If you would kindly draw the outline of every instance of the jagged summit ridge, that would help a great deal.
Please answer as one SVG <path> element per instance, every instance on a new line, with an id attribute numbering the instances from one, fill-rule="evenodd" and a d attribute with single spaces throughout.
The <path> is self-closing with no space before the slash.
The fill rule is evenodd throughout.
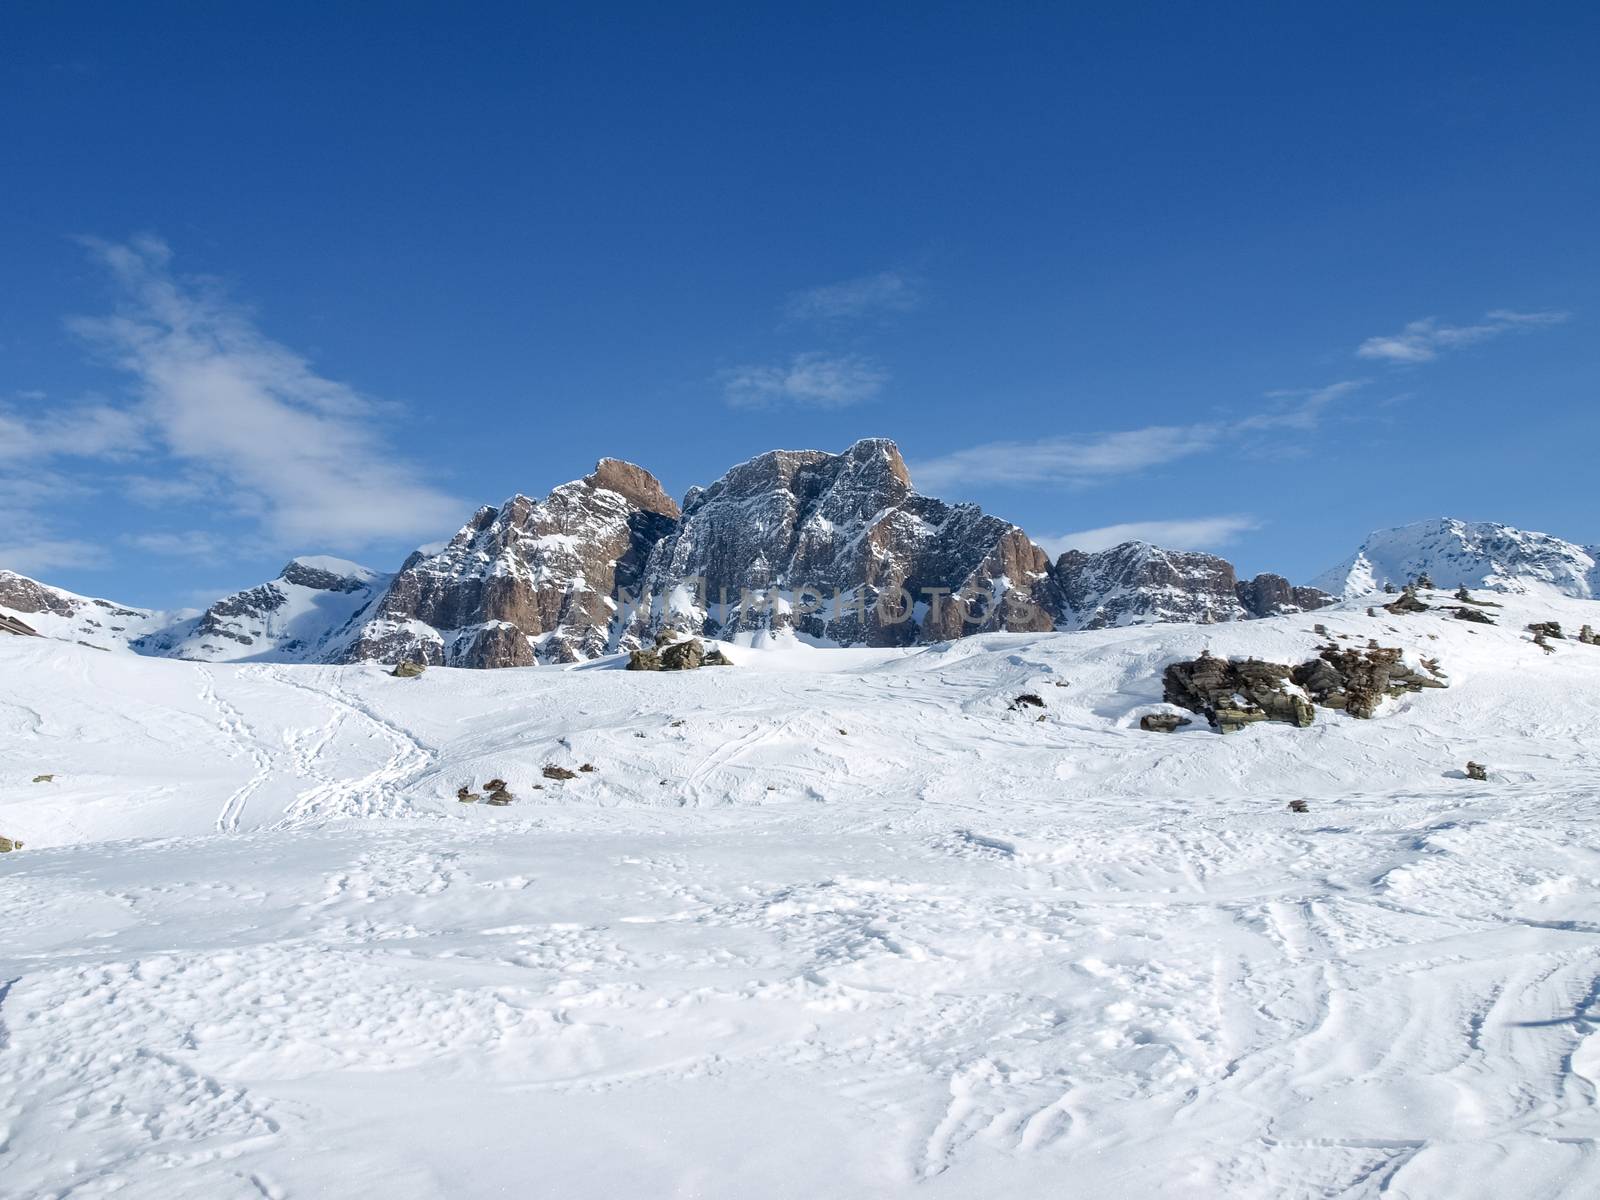
<path id="1" fill-rule="evenodd" d="M 1019 528 L 969 505 L 953 505 L 916 493 L 899 448 L 886 438 L 861 439 L 840 454 L 817 451 L 772 451 L 740 464 L 709 486 L 690 493 L 679 525 L 653 548 L 643 575 L 644 601 L 632 614 L 627 629 L 636 639 L 665 626 L 719 637 L 791 631 L 825 643 L 886 645 L 947 638 L 991 629 L 1047 629 L 1054 597 L 1048 559 Z"/>
<path id="2" fill-rule="evenodd" d="M 793 636 L 825 645 L 893 645 L 934 642 L 986 631 L 1072 630 L 1164 622 L 1228 622 L 1301 612 L 1426 573 L 1440 586 L 1600 597 L 1598 549 L 1501 524 L 1442 519 L 1375 533 L 1346 561 L 1305 588 L 1269 572 L 1241 580 L 1227 558 L 1133 541 L 1092 553 L 1069 551 L 1052 562 L 1022 529 L 971 504 L 953 504 L 919 493 L 893 440 L 868 437 L 841 451 L 771 450 L 738 464 L 708 485 L 690 488 L 679 507 L 649 470 L 621 459 L 602 458 L 590 473 L 536 499 L 520 493 L 477 511 L 447 543 L 413 552 L 393 576 L 340 559 L 314 555 L 293 558 L 274 579 L 223 598 L 201 613 L 164 614 L 70 592 L 0 570 L 0 613 L 47 636 L 151 654 L 216 661 L 414 661 L 468 668 L 575 662 L 646 645 L 665 628 L 746 641 Z"/>

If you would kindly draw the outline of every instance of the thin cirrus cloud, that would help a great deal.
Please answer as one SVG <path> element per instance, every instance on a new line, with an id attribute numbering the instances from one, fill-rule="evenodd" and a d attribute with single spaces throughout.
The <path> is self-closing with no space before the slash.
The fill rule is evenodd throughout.
<path id="1" fill-rule="evenodd" d="M 1074 437 L 1054 437 L 1028 441 L 998 441 L 967 448 L 909 464 L 916 485 L 930 491 L 966 485 L 1088 486 L 1161 466 L 1217 448 L 1254 442 L 1257 435 L 1302 433 L 1315 429 L 1337 404 L 1366 385 L 1366 380 L 1346 380 L 1316 388 L 1268 392 L 1269 405 L 1258 412 L 1230 420 L 1149 427 Z"/>
<path id="2" fill-rule="evenodd" d="M 1561 324 L 1569 319 L 1570 313 L 1559 311 L 1519 312 L 1500 308 L 1489 312 L 1480 321 L 1467 325 L 1450 325 L 1430 317 L 1411 322 L 1398 334 L 1371 337 L 1362 342 L 1355 352 L 1359 357 L 1399 364 L 1415 364 L 1434 360 L 1443 352 L 1517 332 Z"/>
<path id="3" fill-rule="evenodd" d="M 874 361 L 861 355 L 808 352 L 794 355 L 786 362 L 773 365 L 745 365 L 725 371 L 720 376 L 725 401 L 734 408 L 806 407 L 824 409 L 839 409 L 876 399 L 890 376 Z"/>
<path id="4" fill-rule="evenodd" d="M 223 549 L 221 541 L 215 534 L 204 530 L 186 530 L 175 532 L 157 532 L 134 535 L 125 539 L 128 545 L 150 553 L 168 557 L 211 558 Z"/>
<path id="5" fill-rule="evenodd" d="M 139 429 L 184 469 L 213 477 L 235 513 L 248 514 L 268 541 L 353 548 L 375 541 L 407 537 L 449 526 L 459 515 L 461 503 L 417 479 L 417 469 L 394 454 L 379 431 L 384 416 L 379 404 L 346 385 L 318 375 L 302 357 L 260 332 L 246 312 L 211 285 L 174 276 L 166 244 L 148 236 L 125 244 L 86 240 L 84 244 L 116 284 L 118 300 L 113 315 L 72 320 L 69 324 L 133 378 L 138 401 L 113 428 Z"/>
<path id="6" fill-rule="evenodd" d="M 863 276 L 836 283 L 809 288 L 790 294 L 784 306 L 784 316 L 790 321 L 834 321 L 915 310 L 923 301 L 922 283 L 913 276 L 893 270 Z"/>
<path id="7" fill-rule="evenodd" d="M 1205 451 L 1216 444 L 1224 430 L 1213 423 L 1161 426 L 1080 437 L 1059 437 L 1028 441 L 995 441 L 909 464 L 917 487 L 933 491 L 959 484 L 1090 484 L 1168 463 Z"/>
<path id="8" fill-rule="evenodd" d="M 107 556 L 103 548 L 83 540 L 47 538 L 23 538 L 15 540 L 0 540 L 0 570 L 9 570 L 26 575 L 35 575 L 57 570 L 76 568 L 97 568 L 106 564 Z"/>
<path id="9" fill-rule="evenodd" d="M 1243 534 L 1260 528 L 1260 520 L 1248 515 L 1223 515 L 1207 517 L 1124 523 L 1039 538 L 1035 540 L 1054 557 L 1070 549 L 1092 553 L 1131 541 L 1143 541 L 1174 549 L 1193 550 L 1211 550 L 1227 545 Z"/>

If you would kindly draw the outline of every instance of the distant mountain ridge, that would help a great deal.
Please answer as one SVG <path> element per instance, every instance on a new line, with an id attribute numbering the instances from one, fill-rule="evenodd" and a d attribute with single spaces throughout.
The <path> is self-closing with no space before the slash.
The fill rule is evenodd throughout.
<path id="1" fill-rule="evenodd" d="M 916 492 L 898 448 L 888 439 L 864 439 L 841 453 L 774 450 L 736 466 L 709 486 L 690 489 L 681 509 L 646 469 L 612 458 L 538 501 L 520 494 L 478 512 L 440 549 L 414 552 L 393 575 L 339 559 L 311 555 L 293 559 L 276 579 L 223 598 L 199 614 L 165 614 L 72 593 L 0 570 L 0 613 L 47 636 L 152 655 L 217 662 L 416 662 L 474 668 L 579 662 L 648 644 L 664 629 L 726 639 L 798 636 L 823 645 L 894 645 L 936 642 L 984 631 L 1076 630 L 1135 624 L 1233 622 L 1306 611 L 1429 573 L 1438 586 L 1508 591 L 1550 590 L 1586 599 L 1600 595 L 1597 549 L 1502 525 L 1444 519 L 1373 533 L 1355 554 L 1305 587 L 1268 572 L 1243 580 L 1221 556 L 1130 542 L 1092 553 L 1068 551 L 1053 561 L 1018 527 L 969 504 L 951 504 Z"/>
<path id="2" fill-rule="evenodd" d="M 1521 530 L 1505 524 L 1442 518 L 1374 532 L 1350 558 L 1314 579 L 1314 585 L 1337 596 L 1353 596 L 1380 590 L 1385 585 L 1402 586 L 1425 571 L 1439 588 L 1461 587 L 1520 593 L 1544 590 L 1575 598 L 1592 599 L 1600 595 L 1600 547 L 1585 547 L 1548 534 Z"/>
<path id="3" fill-rule="evenodd" d="M 323 556 L 302 556 L 291 560 L 274 580 L 223 598 L 198 615 L 136 638 L 129 647 L 140 653 L 211 662 L 271 661 L 290 662 L 322 661 L 340 630 L 386 591 L 392 576 L 340 559 Z"/>

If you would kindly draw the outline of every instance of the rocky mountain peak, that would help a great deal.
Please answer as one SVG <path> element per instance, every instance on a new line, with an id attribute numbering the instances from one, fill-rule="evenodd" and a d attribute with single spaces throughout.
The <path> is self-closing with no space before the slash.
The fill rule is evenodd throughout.
<path id="1" fill-rule="evenodd" d="M 344 593 L 362 590 L 381 577 L 380 573 L 351 562 L 326 556 L 299 556 L 289 562 L 280 573 L 280 578 L 285 582 L 310 589 Z"/>
<path id="2" fill-rule="evenodd" d="M 679 506 L 664 490 L 656 477 L 640 466 L 615 458 L 601 458 L 594 469 L 582 482 L 591 488 L 604 489 L 617 493 L 639 509 L 675 519 L 680 516 Z"/>
<path id="3" fill-rule="evenodd" d="M 577 661 L 604 653 L 610 640 L 615 591 L 633 586 L 650 550 L 676 523 L 677 507 L 650 472 L 620 460 L 603 458 L 588 476 L 556 487 L 541 501 L 518 493 L 497 507 L 483 507 L 441 550 L 412 555 L 376 606 L 350 632 L 338 656 L 348 661 L 372 658 L 467 667 L 489 667 Z"/>
<path id="4" fill-rule="evenodd" d="M 316 661 L 324 657 L 337 631 L 374 602 L 391 576 L 345 560 L 326 556 L 301 556 L 289 561 L 276 579 L 220 598 L 200 614 L 146 634 L 132 643 L 132 648 L 143 653 L 201 661 Z"/>
<path id="5" fill-rule="evenodd" d="M 845 643 L 893 644 L 995 628 L 1050 628 L 1046 607 L 1024 616 L 1033 588 L 1048 588 L 1049 560 L 1016 527 L 967 505 L 950 505 L 915 493 L 898 447 L 886 439 L 864 439 L 837 454 L 813 450 L 768 452 L 733 468 L 721 478 L 688 498 L 681 525 L 652 551 L 642 582 L 653 605 L 636 613 L 628 634 L 642 638 L 663 624 L 712 636 L 790 629 L 823 640 Z M 962 590 L 1007 598 L 1003 605 L 952 600 Z"/>

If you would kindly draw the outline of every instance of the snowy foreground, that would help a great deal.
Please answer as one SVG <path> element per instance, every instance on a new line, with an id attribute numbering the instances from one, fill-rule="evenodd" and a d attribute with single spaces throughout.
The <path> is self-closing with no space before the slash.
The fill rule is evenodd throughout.
<path id="1" fill-rule="evenodd" d="M 0 833 L 27 843 L 0 863 L 0 1195 L 24 1197 L 991 1197 L 1591 1197 L 1600 1193 L 1600 745 L 1600 648 L 1559 641 L 1548 656 L 1521 629 L 1530 620 L 1600 623 L 1594 602 L 1506 597 L 1495 629 L 1429 615 L 1369 618 L 1364 605 L 1237 625 L 987 637 L 913 651 L 740 650 L 736 669 L 633 675 L 612 664 L 389 678 L 379 667 L 203 666 L 0 637 Z M 1315 727 L 1144 734 L 1136 719 L 1159 706 L 1161 666 L 1202 649 L 1298 662 L 1311 654 L 1314 623 L 1440 659 L 1452 687 L 1402 699 L 1370 723 L 1319 710 Z M 455 788 L 500 775 L 519 799 L 507 809 L 457 803 Z M 1046 699 L 1045 719 L 1006 706 L 1022 690 Z M 1488 784 L 1461 776 L 1469 757 L 1490 765 Z M 541 767 L 597 768 L 557 783 Z"/>

